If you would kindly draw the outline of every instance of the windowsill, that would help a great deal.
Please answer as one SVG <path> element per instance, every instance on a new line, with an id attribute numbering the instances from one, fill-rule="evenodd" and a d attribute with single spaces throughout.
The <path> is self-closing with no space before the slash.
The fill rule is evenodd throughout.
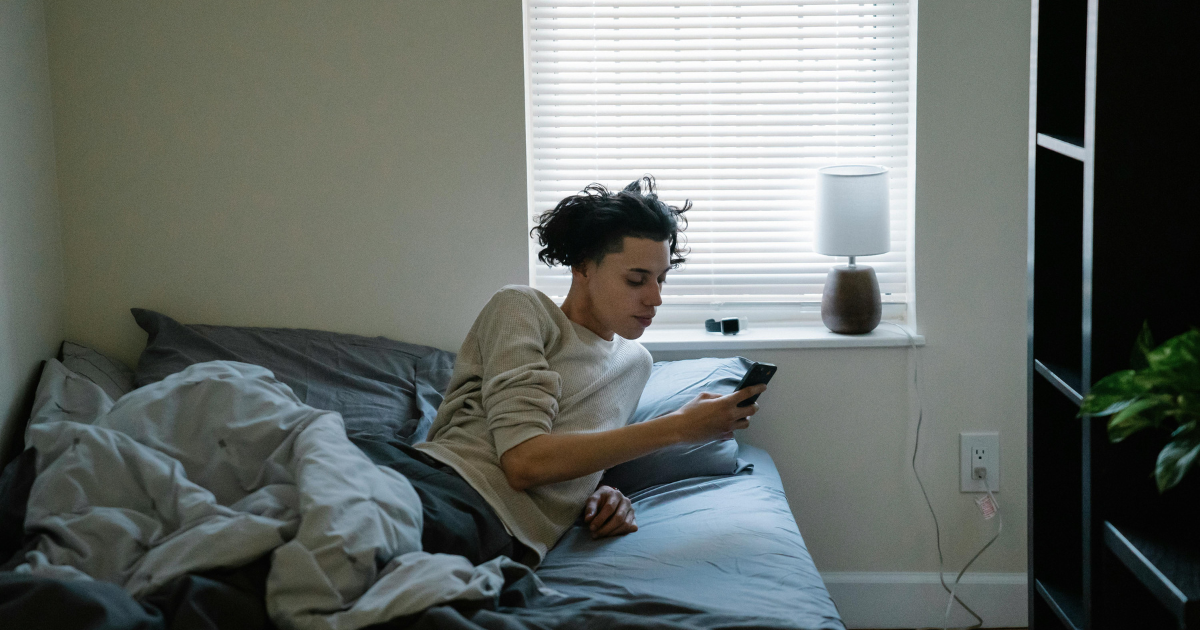
<path id="1" fill-rule="evenodd" d="M 926 345 L 923 335 L 914 334 L 912 340 L 893 326 L 884 324 L 869 333 L 861 335 L 843 335 L 831 332 L 821 324 L 772 327 L 752 327 L 735 335 L 720 335 L 693 328 L 661 328 L 648 330 L 638 341 L 649 351 L 698 350 L 750 350 L 818 348 L 895 347 L 909 347 L 911 342 L 918 346 Z"/>

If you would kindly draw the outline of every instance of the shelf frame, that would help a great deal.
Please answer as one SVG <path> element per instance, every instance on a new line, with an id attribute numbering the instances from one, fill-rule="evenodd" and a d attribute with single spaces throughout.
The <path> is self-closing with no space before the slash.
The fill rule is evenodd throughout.
<path id="1" fill-rule="evenodd" d="M 1034 359 L 1034 370 L 1046 379 L 1052 385 L 1072 401 L 1077 406 L 1081 406 L 1083 396 L 1050 368 L 1045 365 L 1039 360 Z"/>
<path id="2" fill-rule="evenodd" d="M 1087 0 L 1086 15 L 1084 118 L 1083 203 L 1083 275 L 1081 395 L 1086 396 L 1092 383 L 1093 303 L 1095 180 L 1096 104 L 1099 0 Z M 1084 509 L 1082 533 L 1083 543 L 1083 610 L 1086 627 L 1093 628 L 1098 624 L 1094 614 L 1099 585 L 1096 579 L 1097 564 L 1103 547 L 1099 515 L 1094 511 L 1095 501 L 1093 482 L 1093 441 L 1102 440 L 1087 422 L 1083 430 L 1082 461 L 1082 500 Z"/>
<path id="3" fill-rule="evenodd" d="M 1034 306 L 1035 272 L 1035 222 L 1037 126 L 1037 106 L 1039 11 L 1039 0 L 1031 0 L 1030 61 L 1027 167 L 1027 198 L 1026 323 L 1027 366 L 1034 364 L 1034 330 L 1035 310 Z M 1046 597 L 1041 592 L 1041 585 L 1034 579 L 1035 553 L 1034 518 L 1035 497 L 1034 480 L 1034 441 L 1030 436 L 1026 443 L 1027 486 L 1026 503 L 1026 542 L 1028 583 L 1034 587 L 1027 590 L 1027 614 L 1030 625 L 1034 624 L 1037 597 Z M 1036 376 L 1033 370 L 1027 370 L 1026 415 L 1027 436 L 1034 435 L 1034 383 Z M 1054 610 L 1054 605 L 1047 600 L 1047 604 Z"/>
<path id="4" fill-rule="evenodd" d="M 1081 619 L 1083 615 L 1081 602 L 1074 602 L 1064 593 L 1047 585 L 1040 580 L 1035 580 L 1035 591 L 1055 614 L 1061 623 L 1071 630 L 1082 630 Z"/>
<path id="5" fill-rule="evenodd" d="M 1200 600 L 1183 592 L 1178 585 L 1146 556 L 1143 550 L 1113 523 L 1104 521 L 1104 543 L 1113 554 L 1164 606 L 1176 619 L 1182 627 L 1193 627 L 1200 622 Z"/>
<path id="6" fill-rule="evenodd" d="M 1037 133 L 1037 145 L 1060 154 L 1084 163 L 1086 153 L 1083 144 L 1074 142 L 1073 140 L 1064 136 L 1059 136 Z"/>

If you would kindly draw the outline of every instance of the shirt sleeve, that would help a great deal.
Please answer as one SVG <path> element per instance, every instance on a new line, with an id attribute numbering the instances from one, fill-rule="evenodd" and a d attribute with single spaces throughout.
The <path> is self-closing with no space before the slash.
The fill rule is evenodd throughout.
<path id="1" fill-rule="evenodd" d="M 498 458 L 513 447 L 536 436 L 549 433 L 558 412 L 558 405 L 561 394 L 561 375 L 550 369 L 546 357 L 546 348 L 553 335 L 554 325 L 547 312 L 528 295 L 516 290 L 502 290 L 495 295 L 481 314 L 476 329 L 482 369 L 482 402 Z"/>

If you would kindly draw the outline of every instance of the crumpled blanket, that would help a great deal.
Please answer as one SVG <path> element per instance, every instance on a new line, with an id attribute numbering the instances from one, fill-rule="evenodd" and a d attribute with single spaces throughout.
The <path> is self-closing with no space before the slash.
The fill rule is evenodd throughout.
<path id="1" fill-rule="evenodd" d="M 504 568 L 524 567 L 504 556 L 474 567 L 464 557 L 421 552 L 422 509 L 417 493 L 401 474 L 373 463 L 347 439 L 340 414 L 309 408 L 266 369 L 242 363 L 220 361 L 197 364 L 158 383 L 129 392 L 92 423 L 79 422 L 79 414 L 55 405 L 32 418 L 25 444 L 37 450 L 36 473 L 24 527 L 37 541 L 17 570 L 45 577 L 104 580 L 121 586 L 136 598 L 149 593 L 180 576 L 212 568 L 241 566 L 271 553 L 265 605 L 279 628 L 353 630 L 448 602 L 494 599 L 504 586 Z"/>

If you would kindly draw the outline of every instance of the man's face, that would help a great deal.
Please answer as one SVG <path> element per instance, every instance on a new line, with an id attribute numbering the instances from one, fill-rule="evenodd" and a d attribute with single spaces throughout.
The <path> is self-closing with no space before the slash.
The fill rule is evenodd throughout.
<path id="1" fill-rule="evenodd" d="M 592 319 L 606 332 L 615 333 L 627 339 L 639 339 L 650 324 L 658 306 L 662 304 L 661 290 L 670 266 L 669 242 L 626 236 L 621 251 L 605 255 L 599 264 L 589 261 L 584 265 L 587 279 L 586 290 L 590 299 Z M 600 335 L 607 338 L 612 335 Z"/>

